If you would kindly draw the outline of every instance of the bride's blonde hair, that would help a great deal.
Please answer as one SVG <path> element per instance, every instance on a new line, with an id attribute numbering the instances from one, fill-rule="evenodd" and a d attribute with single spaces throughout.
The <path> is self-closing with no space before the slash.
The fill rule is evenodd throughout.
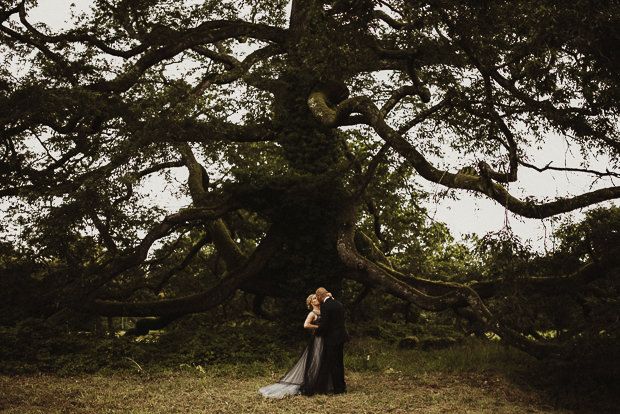
<path id="1" fill-rule="evenodd" d="M 315 294 L 311 294 L 307 297 L 306 302 L 306 303 L 308 310 L 313 310 L 312 301 L 316 296 Z"/>

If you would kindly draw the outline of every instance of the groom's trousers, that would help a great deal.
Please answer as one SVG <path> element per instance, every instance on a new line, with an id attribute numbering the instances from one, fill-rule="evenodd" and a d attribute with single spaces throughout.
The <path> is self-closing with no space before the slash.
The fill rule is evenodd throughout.
<path id="1" fill-rule="evenodd" d="M 324 352 L 324 363 L 321 370 L 323 375 L 326 375 L 320 383 L 325 385 L 328 388 L 323 392 L 337 394 L 346 392 L 346 388 L 344 372 L 343 350 L 344 344 L 339 344 L 333 346 L 325 345 Z"/>

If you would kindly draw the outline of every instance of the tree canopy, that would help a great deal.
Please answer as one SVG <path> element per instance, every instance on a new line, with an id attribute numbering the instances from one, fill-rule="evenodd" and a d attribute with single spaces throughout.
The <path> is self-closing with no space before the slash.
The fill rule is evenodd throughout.
<path id="1" fill-rule="evenodd" d="M 559 3 L 551 1 L 355 0 L 232 1 L 94 0 L 88 12 L 76 12 L 68 29 L 54 30 L 29 18 L 36 1 L 8 0 L 0 10 L 0 51 L 6 63 L 0 70 L 0 195 L 5 201 L 5 227 L 15 237 L 4 248 L 14 275 L 25 273 L 48 294 L 38 298 L 50 320 L 60 320 L 75 311 L 107 316 L 158 316 L 163 323 L 185 314 L 204 311 L 227 301 L 239 289 L 263 298 L 299 294 L 323 284 L 337 291 L 344 278 L 364 286 L 376 286 L 425 310 L 453 309 L 522 349 L 539 356 L 557 353 L 557 346 L 526 335 L 523 329 L 498 317 L 485 303 L 505 274 L 483 281 L 442 280 L 403 258 L 425 245 L 428 255 L 445 232 L 429 226 L 419 202 L 424 196 L 418 183 L 431 182 L 442 188 L 473 192 L 522 217 L 545 218 L 620 198 L 620 186 L 611 186 L 555 199 L 518 198 L 509 191 L 522 169 L 572 171 L 598 178 L 617 177 L 620 158 L 619 123 L 620 5 L 617 1 Z M 533 286 L 579 286 L 618 275 L 617 245 L 603 255 L 590 254 L 557 272 L 520 280 Z M 552 133 L 560 136 L 585 159 L 581 165 L 555 166 L 533 159 L 530 153 Z M 161 200 L 187 196 L 192 202 L 177 211 L 166 211 Z M 590 168 L 587 159 L 602 155 L 611 161 L 605 172 Z M 162 186 L 147 194 L 155 176 Z M 448 150 L 459 153 L 459 160 L 444 156 Z"/>

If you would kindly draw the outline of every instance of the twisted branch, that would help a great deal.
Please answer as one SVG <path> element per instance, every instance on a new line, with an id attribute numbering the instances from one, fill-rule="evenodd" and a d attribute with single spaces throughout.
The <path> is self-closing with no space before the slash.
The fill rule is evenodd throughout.
<path id="1" fill-rule="evenodd" d="M 282 239 L 279 231 L 276 226 L 272 227 L 248 260 L 225 275 L 222 281 L 207 291 L 179 298 L 149 302 L 133 302 L 127 303 L 111 301 L 93 300 L 80 307 L 80 310 L 103 316 L 125 316 L 129 315 L 136 316 L 176 316 L 191 313 L 202 312 L 215 307 L 229 299 L 241 285 L 259 273 L 282 244 Z"/>
<path id="2" fill-rule="evenodd" d="M 409 161 L 420 175 L 430 181 L 452 188 L 458 188 L 474 191 L 485 195 L 501 204 L 514 213 L 528 218 L 544 218 L 563 213 L 604 201 L 620 197 L 620 186 L 604 188 L 568 198 L 563 198 L 545 203 L 536 203 L 528 201 L 523 201 L 511 195 L 503 186 L 492 181 L 491 177 L 483 175 L 479 176 L 459 173 L 455 174 L 437 169 L 410 143 L 398 132 L 387 124 L 381 112 L 369 98 L 365 96 L 348 98 L 341 102 L 333 109 L 328 105 L 327 92 L 319 87 L 312 92 L 308 99 L 308 105 L 317 120 L 326 126 L 334 128 L 339 126 L 348 119 L 352 113 L 360 113 L 365 123 L 371 126 L 378 135 L 402 156 Z"/>
<path id="3" fill-rule="evenodd" d="M 386 272 L 382 268 L 358 253 L 354 242 L 355 227 L 349 219 L 341 226 L 338 237 L 337 250 L 340 258 L 346 266 L 356 271 L 349 273 L 348 277 L 365 284 L 380 285 L 391 294 L 426 310 L 437 311 L 453 308 L 468 307 L 479 322 L 483 324 L 488 330 L 495 333 L 517 347 L 537 357 L 544 357 L 557 352 L 559 347 L 553 345 L 536 343 L 500 322 L 488 309 L 478 294 L 470 287 L 454 283 L 438 282 L 438 286 L 444 293 L 438 296 L 428 295 L 417 289 L 400 281 Z M 423 281 L 426 285 L 436 283 L 429 281 Z"/>

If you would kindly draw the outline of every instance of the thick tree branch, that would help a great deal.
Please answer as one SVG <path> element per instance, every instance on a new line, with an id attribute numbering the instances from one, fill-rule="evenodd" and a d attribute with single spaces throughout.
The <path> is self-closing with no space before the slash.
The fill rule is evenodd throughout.
<path id="1" fill-rule="evenodd" d="M 150 303 L 142 307 L 131 304 L 127 307 L 122 303 L 110 301 L 95 302 L 102 287 L 123 272 L 144 262 L 153 243 L 157 240 L 165 236 L 177 225 L 193 221 L 211 221 L 217 219 L 230 210 L 231 206 L 227 205 L 216 208 L 190 208 L 168 216 L 164 220 L 153 227 L 135 248 L 121 255 L 117 255 L 102 265 L 97 269 L 93 269 L 93 276 L 87 286 L 73 286 L 68 286 L 72 292 L 66 303 L 66 308 L 49 317 L 52 323 L 62 320 L 68 308 L 96 313 L 100 311 L 102 316 L 129 316 L 136 309 L 142 309 L 142 311 L 136 311 L 135 316 L 165 315 L 176 315 L 181 314 L 185 312 L 172 312 L 173 305 L 168 304 L 151 307 Z M 198 306 L 199 298 L 195 294 L 193 299 L 181 300 L 184 306 Z M 266 250 L 273 248 L 272 242 L 266 242 Z M 276 238 L 275 234 L 270 240 Z"/>
<path id="2" fill-rule="evenodd" d="M 98 48 L 103 52 L 117 57 L 130 58 L 144 52 L 150 45 L 154 43 L 153 40 L 158 39 L 159 35 L 153 36 L 153 32 L 144 37 L 146 41 L 128 50 L 119 50 L 109 46 L 103 41 L 93 36 L 74 30 L 58 35 L 47 35 L 40 32 L 28 22 L 23 1 L 17 8 L 19 11 L 20 21 L 29 32 L 36 37 L 38 41 L 46 43 L 53 43 L 55 44 L 69 42 L 81 42 L 93 45 Z"/>
<path id="3" fill-rule="evenodd" d="M 513 182 L 517 180 L 518 160 L 519 160 L 516 141 L 511 130 L 497 111 L 495 107 L 493 96 L 493 91 L 491 87 L 491 82 L 489 78 L 485 76 L 485 82 L 486 106 L 491 119 L 502 132 L 506 139 L 506 143 L 502 142 L 508 152 L 509 160 L 509 172 L 503 174 L 492 170 L 488 164 L 485 164 L 484 169 L 486 174 L 492 179 L 499 182 Z"/>
<path id="4" fill-rule="evenodd" d="M 109 230 L 109 226 L 108 226 L 101 221 L 96 211 L 91 211 L 89 215 L 95 226 L 99 232 L 103 240 L 106 247 L 112 254 L 116 254 L 118 250 L 115 242 L 111 235 Z"/>
<path id="5" fill-rule="evenodd" d="M 398 134 L 404 134 L 416 125 L 422 122 L 427 119 L 434 114 L 448 105 L 451 101 L 454 95 L 452 91 L 448 91 L 445 95 L 443 99 L 439 102 L 431 107 L 423 110 L 419 113 L 413 118 L 401 126 L 398 130 Z"/>
<path id="6" fill-rule="evenodd" d="M 121 273 L 144 262 L 147 257 L 149 251 L 155 241 L 165 236 L 177 225 L 183 224 L 193 221 L 211 221 L 220 217 L 232 209 L 232 205 L 223 205 L 215 208 L 202 207 L 198 208 L 189 208 L 168 216 L 162 221 L 151 228 L 150 230 L 142 240 L 134 249 L 116 257 L 107 265 L 97 271 L 98 275 L 93 282 L 86 287 L 88 292 L 94 292 L 106 283 L 114 278 Z"/>
<path id="7" fill-rule="evenodd" d="M 123 92 L 131 88 L 143 73 L 151 67 L 184 51 L 202 45 L 242 36 L 283 44 L 286 44 L 286 30 L 262 24 L 254 24 L 242 21 L 230 21 L 222 20 L 204 23 L 196 28 L 180 33 L 171 31 L 169 43 L 156 49 L 145 52 L 130 69 L 113 80 L 99 82 L 91 84 L 89 88 L 96 91 Z"/>
<path id="8" fill-rule="evenodd" d="M 430 94 L 427 88 L 420 86 L 410 85 L 406 85 L 401 87 L 394 91 L 390 97 L 383 106 L 380 111 L 385 118 L 389 112 L 404 98 L 411 95 L 418 95 L 424 102 L 428 102 L 427 98 Z"/>
<path id="9" fill-rule="evenodd" d="M 208 291 L 180 298 L 150 302 L 138 302 L 126 303 L 96 300 L 87 303 L 77 309 L 104 316 L 175 316 L 205 311 L 213 308 L 226 301 L 245 282 L 260 272 L 275 252 L 280 248 L 282 241 L 279 231 L 272 227 L 248 260 L 240 266 L 228 272 L 222 281 Z"/>
<path id="10" fill-rule="evenodd" d="M 567 294 L 574 294 L 581 291 L 589 284 L 594 281 L 606 278 L 613 274 L 617 274 L 620 266 L 620 248 L 615 251 L 608 254 L 604 260 L 595 261 L 585 264 L 571 274 L 566 276 L 528 277 L 511 279 L 509 283 L 519 289 L 529 289 L 545 296 L 553 296 Z M 477 292 L 483 298 L 494 296 L 499 289 L 508 282 L 502 278 L 490 281 L 474 282 L 468 285 Z"/>
<path id="11" fill-rule="evenodd" d="M 404 284 L 358 253 L 355 247 L 354 237 L 355 231 L 354 226 L 351 221 L 346 221 L 342 226 L 339 232 L 337 248 L 339 256 L 345 265 L 360 272 L 353 272 L 349 275 L 364 284 L 380 285 L 390 293 L 423 309 L 435 311 L 457 307 L 468 306 L 474 313 L 478 321 L 482 323 L 488 330 L 495 333 L 513 345 L 537 357 L 543 357 L 558 351 L 557 347 L 530 341 L 519 333 L 502 324 L 488 309 L 478 294 L 472 289 L 464 285 L 454 284 L 442 284 L 442 287 L 450 286 L 451 290 L 440 296 L 429 296 L 414 288 Z"/>
<path id="12" fill-rule="evenodd" d="M 514 197 L 501 185 L 491 181 L 490 177 L 459 173 L 455 174 L 437 169 L 427 161 L 425 157 L 399 133 L 387 125 L 382 115 L 370 98 L 364 96 L 349 98 L 341 102 L 333 110 L 328 104 L 327 94 L 324 90 L 318 89 L 310 94 L 308 101 L 308 106 L 316 118 L 324 125 L 328 127 L 337 127 L 353 113 L 360 113 L 377 134 L 402 156 L 409 161 L 420 175 L 428 180 L 448 187 L 470 190 L 483 194 L 496 201 L 509 210 L 524 217 L 537 218 L 544 218 L 620 197 L 620 187 L 610 187 L 589 192 L 569 198 L 558 199 L 550 202 L 537 204 L 529 201 L 522 201 Z"/>
<path id="13" fill-rule="evenodd" d="M 0 22 L 4 22 L 6 20 L 12 15 L 19 12 L 20 6 L 21 8 L 22 3 L 21 3 L 16 6 L 10 9 L 2 10 L 0 13 Z M 4 6 L 1 7 L 4 9 Z"/>
<path id="14" fill-rule="evenodd" d="M 189 144 L 184 142 L 177 144 L 177 148 L 181 154 L 188 171 L 188 185 L 193 204 L 198 207 L 204 205 L 208 198 L 208 189 L 205 185 L 205 178 L 206 172 L 201 164 L 197 161 Z"/>
<path id="15" fill-rule="evenodd" d="M 617 255 L 612 254 L 604 261 L 594 261 L 584 265 L 568 276 L 524 277 L 508 281 L 501 278 L 490 281 L 473 282 L 467 285 L 476 291 L 481 298 L 489 298 L 495 296 L 500 289 L 507 283 L 520 289 L 529 289 L 546 296 L 552 296 L 579 291 L 593 281 L 607 277 L 611 269 L 617 269 L 620 264 L 620 250 Z M 386 273 L 404 283 L 428 295 L 435 296 L 441 296 L 453 289 L 453 283 L 429 280 L 418 277 L 413 277 L 404 274 L 394 269 L 389 261 L 376 259 L 378 250 L 374 244 L 369 246 L 370 239 L 361 244 L 356 232 L 356 248 L 363 247 L 360 251 Z M 458 304 L 457 307 L 465 304 Z"/>
<path id="16" fill-rule="evenodd" d="M 157 293 L 161 291 L 171 278 L 173 276 L 178 272 L 186 268 L 189 264 L 200 251 L 203 247 L 211 241 L 211 234 L 206 234 L 194 245 L 186 255 L 182 262 L 178 264 L 168 271 L 158 282 L 152 289 L 153 291 Z"/>
<path id="17" fill-rule="evenodd" d="M 391 27 L 394 29 L 399 30 L 404 28 L 405 24 L 397 20 L 390 16 L 385 12 L 381 10 L 374 10 L 373 13 L 374 17 L 386 23 Z"/>
<path id="18" fill-rule="evenodd" d="M 246 257 L 232 238 L 226 225 L 220 217 L 208 224 L 213 243 L 224 260 L 228 269 L 233 269 L 246 260 Z M 191 149 L 187 143 L 183 143 L 178 145 L 189 172 L 188 184 L 194 205 L 199 206 L 204 204 L 208 197 L 207 193 L 208 189 L 205 183 L 206 170 L 195 158 Z"/>
<path id="19" fill-rule="evenodd" d="M 153 173 L 161 171 L 167 169 L 178 167 L 182 167 L 184 164 L 183 160 L 165 162 L 153 165 L 138 172 L 137 175 L 139 177 L 144 177 Z"/>
<path id="20" fill-rule="evenodd" d="M 361 182 L 358 188 L 355 192 L 354 197 L 359 197 L 363 194 L 370 183 L 374 177 L 376 170 L 381 162 L 383 161 L 389 149 L 389 145 L 385 144 L 380 149 L 373 157 L 370 162 L 365 172 L 361 177 Z"/>
<path id="21" fill-rule="evenodd" d="M 216 61 L 224 63 L 228 70 L 223 73 L 214 75 L 209 83 L 221 84 L 230 83 L 243 77 L 250 85 L 262 85 L 259 80 L 246 76 L 251 67 L 256 63 L 283 52 L 283 49 L 278 45 L 272 44 L 257 50 L 251 53 L 241 62 L 232 56 L 224 53 L 212 51 L 206 47 L 200 46 L 196 46 L 192 49 L 198 53 Z M 202 90 L 206 86 L 203 81 Z"/>
<path id="22" fill-rule="evenodd" d="M 222 257 L 228 269 L 234 269 L 247 259 L 246 255 L 242 252 L 238 245 L 232 238 L 229 229 L 221 218 L 210 223 L 209 228 L 211 232 L 214 245 Z"/>

